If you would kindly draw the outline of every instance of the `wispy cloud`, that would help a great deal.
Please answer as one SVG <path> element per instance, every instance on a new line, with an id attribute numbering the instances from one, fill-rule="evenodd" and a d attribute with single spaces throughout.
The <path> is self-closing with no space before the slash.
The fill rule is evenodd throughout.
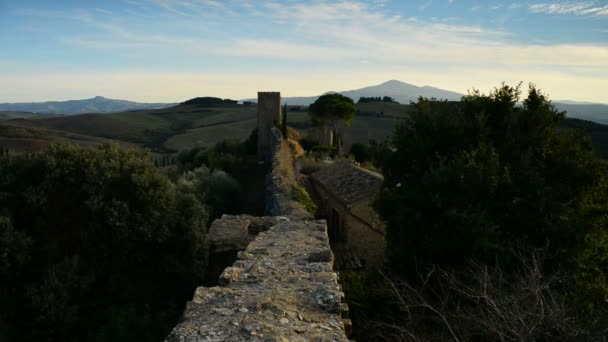
<path id="1" fill-rule="evenodd" d="M 434 0 L 429 0 L 427 1 L 421 5 L 419 6 L 419 10 L 425 10 L 432 5 L 433 1 Z"/>
<path id="2" fill-rule="evenodd" d="M 212 0 L 145 0 L 152 4 L 157 6 L 171 13 L 186 17 L 193 17 L 208 14 L 210 10 L 215 11 L 221 10 L 225 14 L 236 14 L 220 1 Z"/>
<path id="3" fill-rule="evenodd" d="M 449 24 L 438 22 L 429 22 L 413 18 L 406 19 L 377 10 L 364 3 L 355 1 L 331 2 L 318 1 L 311 3 L 288 3 L 268 2 L 264 4 L 265 21 L 277 31 L 286 34 L 289 38 L 271 35 L 262 39 L 255 37 L 242 37 L 229 40 L 213 40 L 205 36 L 172 35 L 135 31 L 124 23 L 108 22 L 85 12 L 64 13 L 52 12 L 34 12 L 29 14 L 56 16 L 77 20 L 98 29 L 103 35 L 88 36 L 75 34 L 61 37 L 63 43 L 86 49 L 136 49 L 163 50 L 169 49 L 188 56 L 222 56 L 294 61 L 313 61 L 355 63 L 363 60 L 388 66 L 403 63 L 447 63 L 452 66 L 463 65 L 492 65 L 503 66 L 520 65 L 543 66 L 591 66 L 605 70 L 608 51 L 605 46 L 590 44 L 569 44 L 547 45 L 518 44 L 510 42 L 508 32 L 490 30 L 481 26 Z"/>
<path id="4" fill-rule="evenodd" d="M 126 0 L 129 5 L 122 12 L 131 11 L 129 16 L 108 16 L 93 9 L 89 11 L 74 10 L 56 11 L 24 10 L 20 14 L 78 21 L 85 30 L 62 33 L 55 36 L 61 43 L 85 50 L 104 50 L 115 56 L 134 54 L 147 56 L 153 64 L 169 54 L 178 64 L 184 60 L 208 61 L 221 59 L 240 64 L 252 64 L 263 67 L 256 79 L 263 79 L 264 70 L 283 67 L 290 72 L 291 77 L 306 77 L 302 74 L 294 75 L 292 69 L 306 69 L 302 65 L 313 66 L 322 77 L 340 79 L 339 73 L 349 74 L 350 89 L 358 81 L 361 86 L 387 78 L 399 77 L 401 71 L 405 81 L 419 82 L 464 91 L 470 86 L 490 86 L 502 81 L 529 80 L 554 84 L 555 89 L 578 83 L 604 85 L 593 89 L 606 89 L 608 77 L 608 49 L 605 44 L 591 43 L 532 44 L 523 42 L 509 32 L 489 28 L 483 25 L 465 24 L 458 20 L 445 22 L 413 17 L 416 12 L 395 14 L 382 6 L 383 1 L 367 2 L 353 0 L 345 1 L 314 0 L 309 2 L 269 0 L 265 2 L 228 0 L 223 2 L 199 0 Z M 587 2 L 584 7 L 552 7 L 548 4 L 524 5 L 530 10 L 539 13 L 590 15 L 603 15 L 596 2 Z M 160 17 L 171 18 L 171 31 L 150 24 Z M 225 34 L 226 25 L 240 25 L 234 28 L 239 34 Z M 200 19 L 211 17 L 221 23 L 216 27 Z M 239 17 L 219 15 L 213 13 L 229 13 Z M 337 83 L 331 86 L 339 90 L 341 84 Z M 309 95 L 303 89 L 297 95 Z M 506 3 L 502 9 L 515 7 Z M 352 70 L 368 70 L 360 74 Z M 133 18 L 139 12 L 143 18 Z M 148 78 L 140 76 L 142 84 Z M 182 30 L 183 26 L 196 29 Z"/>
<path id="5" fill-rule="evenodd" d="M 540 13 L 558 15 L 594 16 L 608 16 L 608 4 L 601 4 L 594 1 L 592 2 L 572 2 L 550 3 L 541 3 L 529 5 L 530 11 L 534 13 Z"/>
<path id="6" fill-rule="evenodd" d="M 112 15 L 113 13 L 114 12 L 101 8 L 95 8 L 95 12 L 96 10 L 97 12 L 109 15 Z"/>

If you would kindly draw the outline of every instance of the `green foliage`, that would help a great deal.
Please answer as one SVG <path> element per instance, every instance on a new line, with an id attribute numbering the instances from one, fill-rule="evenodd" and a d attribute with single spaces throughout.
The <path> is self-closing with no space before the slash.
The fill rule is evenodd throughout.
<path id="1" fill-rule="evenodd" d="M 594 122 L 579 119 L 567 118 L 561 122 L 560 127 L 565 128 L 578 130 L 589 135 L 593 144 L 597 156 L 604 159 L 608 159 L 608 125 L 599 124 Z"/>
<path id="2" fill-rule="evenodd" d="M 346 298 L 349 308 L 360 310 L 361 309 L 367 309 L 367 302 L 370 297 L 370 290 L 367 277 L 369 276 L 364 272 L 346 271 L 339 272 L 339 282 L 343 289 L 344 293 L 349 294 Z"/>
<path id="3" fill-rule="evenodd" d="M 94 149 L 65 145 L 54 145 L 41 154 L 0 160 L 0 229 L 0 302 L 0 316 L 10 328 L 11 340 L 81 341 L 96 340 L 101 336 L 108 336 L 117 341 L 139 339 L 158 340 L 163 338 L 182 312 L 179 305 L 189 298 L 195 286 L 202 281 L 205 262 L 204 244 L 206 211 L 194 196 L 178 193 L 170 180 L 154 167 L 149 156 L 142 151 L 122 149 L 113 144 Z M 116 317 L 126 319 L 117 326 Z"/>
<path id="4" fill-rule="evenodd" d="M 320 142 L 318 138 L 314 136 L 310 135 L 303 135 L 299 140 L 299 142 L 302 147 L 305 151 L 311 151 L 314 147 L 319 146 Z"/>
<path id="5" fill-rule="evenodd" d="M 211 220 L 217 218 L 224 214 L 237 214 L 239 209 L 238 202 L 233 199 L 238 197 L 241 190 L 238 182 L 225 172 L 217 169 L 212 171 L 204 165 L 194 170 L 186 173 L 178 180 L 177 188 L 181 193 L 194 195 L 201 203 L 206 204 L 209 210 Z"/>
<path id="6" fill-rule="evenodd" d="M 340 94 L 328 94 L 319 97 L 309 108 L 309 114 L 313 122 L 320 123 L 331 123 L 339 121 L 343 121 L 347 125 L 349 125 L 355 113 L 355 108 L 353 100 Z"/>
<path id="7" fill-rule="evenodd" d="M 351 148 L 350 152 L 353 156 L 355 160 L 356 161 L 360 163 L 365 163 L 371 161 L 372 157 L 371 149 L 368 145 L 357 143 L 351 144 Z"/>
<path id="8" fill-rule="evenodd" d="M 329 126 L 332 132 L 334 132 L 335 145 L 337 146 L 337 153 L 338 157 L 342 157 L 342 150 L 343 140 L 340 125 L 340 123 L 344 123 L 345 126 L 349 126 L 355 113 L 355 106 L 353 100 L 340 94 L 327 94 L 319 97 L 309 108 L 309 114 L 313 126 L 317 126 L 321 127 L 325 126 Z"/>
<path id="9" fill-rule="evenodd" d="M 307 211 L 314 216 L 316 214 L 317 208 L 313 201 L 305 189 L 301 185 L 297 184 L 293 184 L 291 194 L 292 199 L 304 205 Z"/>
<path id="10" fill-rule="evenodd" d="M 388 96 L 383 96 L 385 97 L 360 97 L 360 98 L 357 103 L 357 104 L 362 103 L 384 102 L 391 103 L 398 103 L 395 99 Z"/>
<path id="11" fill-rule="evenodd" d="M 413 105 L 410 118 L 397 128 L 392 143 L 396 150 L 382 165 L 386 183 L 375 206 L 387 224 L 387 258 L 392 269 L 403 274 L 413 274 L 416 263 L 461 267 L 470 257 L 489 264 L 500 263 L 507 269 L 515 267 L 511 258 L 518 250 L 526 251 L 548 246 L 551 267 L 567 270 L 572 278 L 582 282 L 570 288 L 571 302 L 581 306 L 596 306 L 608 296 L 606 277 L 605 241 L 608 234 L 604 221 L 608 214 L 606 183 L 606 165 L 595 158 L 590 141 L 579 133 L 556 129 L 564 115 L 553 107 L 546 97 L 532 85 L 522 105 L 518 107 L 519 87 L 503 86 L 486 96 L 476 91 L 463 98 L 461 104 L 421 99 Z M 574 293 L 588 295 L 584 301 L 576 302 Z"/>
<path id="12" fill-rule="evenodd" d="M 368 144 L 356 143 L 352 144 L 351 147 L 350 154 L 354 157 L 355 161 L 368 166 L 368 167 L 379 168 L 383 165 L 383 160 L 390 156 L 391 152 L 388 141 L 380 143 L 372 139 Z"/>
<path id="13" fill-rule="evenodd" d="M 186 101 L 180 104 L 187 105 L 212 106 L 225 105 L 235 105 L 239 102 L 238 101 L 229 99 L 224 99 L 212 97 L 198 97 Z"/>
<path id="14" fill-rule="evenodd" d="M 210 218 L 214 219 L 224 213 L 248 213 L 254 215 L 262 215 L 264 210 L 263 190 L 265 170 L 263 166 L 258 165 L 257 150 L 257 129 L 252 131 L 248 139 L 243 142 L 236 140 L 223 140 L 211 148 L 207 148 L 202 146 L 183 151 L 177 156 L 178 170 L 183 173 L 193 172 L 197 169 L 203 167 L 216 178 L 231 179 L 225 182 L 205 181 L 206 184 L 226 185 L 219 188 L 206 189 L 216 191 L 214 195 L 200 193 L 194 194 L 208 206 L 211 213 Z M 236 189 L 240 189 L 237 194 Z"/>
<path id="15" fill-rule="evenodd" d="M 4 283 L 8 281 L 10 276 L 21 270 L 30 258 L 31 240 L 27 235 L 14 229 L 9 218 L 4 216 L 0 216 L 0 282 Z"/>

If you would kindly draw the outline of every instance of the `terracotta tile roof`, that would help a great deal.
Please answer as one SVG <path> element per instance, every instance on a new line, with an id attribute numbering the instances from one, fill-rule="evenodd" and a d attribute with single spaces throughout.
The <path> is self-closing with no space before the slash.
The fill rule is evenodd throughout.
<path id="1" fill-rule="evenodd" d="M 345 162 L 339 162 L 331 166 L 324 168 L 312 174 L 311 176 L 313 180 L 319 183 L 329 192 L 344 204 L 348 205 L 362 199 L 373 195 L 380 189 L 383 181 L 382 175 L 353 165 Z"/>

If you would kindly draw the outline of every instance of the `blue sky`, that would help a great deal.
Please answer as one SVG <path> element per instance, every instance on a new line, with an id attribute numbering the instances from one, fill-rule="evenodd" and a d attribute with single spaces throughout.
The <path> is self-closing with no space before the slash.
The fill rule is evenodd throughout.
<path id="1" fill-rule="evenodd" d="M 608 1 L 474 1 L 452 0 L 400 1 L 378 0 L 360 1 L 146 0 L 52 0 L 0 0 L 0 102 L 59 100 L 86 98 L 98 95 L 140 101 L 180 101 L 197 96 L 214 96 L 236 98 L 255 97 L 257 90 L 279 90 L 286 96 L 316 95 L 331 90 L 348 90 L 396 79 L 421 86 L 429 85 L 464 93 L 473 87 L 487 92 L 504 81 L 511 84 L 534 82 L 552 98 L 608 103 Z"/>

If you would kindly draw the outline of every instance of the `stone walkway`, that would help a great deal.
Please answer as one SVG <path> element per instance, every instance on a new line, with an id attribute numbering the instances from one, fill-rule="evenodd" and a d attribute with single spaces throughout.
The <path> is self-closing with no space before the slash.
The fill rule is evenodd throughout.
<path id="1" fill-rule="evenodd" d="M 223 272 L 220 278 L 220 286 L 208 288 L 198 287 L 192 301 L 188 303 L 184 316 L 185 320 L 173 330 L 167 339 L 168 342 L 220 341 L 347 341 L 346 332 L 350 330 L 350 320 L 346 317 L 348 312 L 336 274 L 332 269 L 333 255 L 328 243 L 325 221 L 284 221 L 263 232 L 240 253 L 237 261 Z"/>

